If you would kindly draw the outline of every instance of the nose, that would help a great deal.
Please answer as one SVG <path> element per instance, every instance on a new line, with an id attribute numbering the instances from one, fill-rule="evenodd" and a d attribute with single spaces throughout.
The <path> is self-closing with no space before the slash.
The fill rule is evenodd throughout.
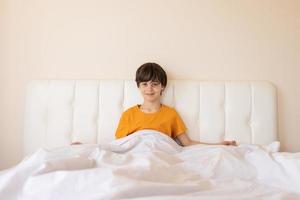
<path id="1" fill-rule="evenodd" d="M 153 90 L 154 87 L 152 86 L 154 85 L 148 84 L 146 88 L 148 90 Z"/>

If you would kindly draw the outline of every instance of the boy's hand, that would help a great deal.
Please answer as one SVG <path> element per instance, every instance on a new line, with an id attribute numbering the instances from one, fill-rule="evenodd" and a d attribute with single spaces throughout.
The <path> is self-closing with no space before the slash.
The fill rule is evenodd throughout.
<path id="1" fill-rule="evenodd" d="M 237 146 L 236 141 L 234 140 L 230 141 L 224 141 L 220 143 L 223 145 L 230 145 Z"/>
<path id="2" fill-rule="evenodd" d="M 81 145 L 83 143 L 76 141 L 78 142 L 72 142 L 71 145 Z"/>

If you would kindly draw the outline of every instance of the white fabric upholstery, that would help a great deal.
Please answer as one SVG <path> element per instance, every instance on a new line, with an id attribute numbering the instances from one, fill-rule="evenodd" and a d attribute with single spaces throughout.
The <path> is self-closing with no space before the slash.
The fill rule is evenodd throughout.
<path id="1" fill-rule="evenodd" d="M 142 103 L 142 99 L 134 81 L 130 80 L 38 80 L 30 82 L 28 87 L 26 103 L 24 135 L 24 155 L 29 154 L 41 147 L 50 148 L 67 145 L 74 141 L 80 141 L 84 143 L 106 143 L 114 140 L 114 135 L 121 113 L 128 108 L 138 103 Z M 233 139 L 241 143 L 267 144 L 277 139 L 277 113 L 276 90 L 269 82 L 217 82 L 183 81 L 171 80 L 168 84 L 162 100 L 164 104 L 175 107 L 183 119 L 188 129 L 188 135 L 193 139 L 208 142 L 215 142 L 225 139 Z"/>

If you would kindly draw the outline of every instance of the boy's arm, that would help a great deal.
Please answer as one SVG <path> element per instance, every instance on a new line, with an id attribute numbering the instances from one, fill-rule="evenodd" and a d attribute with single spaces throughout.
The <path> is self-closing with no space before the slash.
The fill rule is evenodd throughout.
<path id="1" fill-rule="evenodd" d="M 79 145 L 83 143 L 77 141 L 75 142 L 73 142 L 69 145 Z"/>
<path id="2" fill-rule="evenodd" d="M 188 146 L 198 144 L 215 145 L 232 145 L 236 146 L 236 141 L 232 140 L 234 141 L 223 141 L 219 143 L 207 143 L 195 141 L 190 139 L 187 134 L 183 133 L 176 137 L 180 142 L 183 146 Z"/>

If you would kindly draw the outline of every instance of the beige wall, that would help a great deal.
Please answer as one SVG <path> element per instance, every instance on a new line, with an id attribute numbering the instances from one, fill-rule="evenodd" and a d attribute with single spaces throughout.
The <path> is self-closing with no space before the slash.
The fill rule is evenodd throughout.
<path id="1" fill-rule="evenodd" d="M 269 80 L 277 86 L 279 98 L 279 138 L 282 143 L 282 151 L 300 151 L 300 91 L 299 87 L 300 63 L 300 1 L 296 0 L 162 0 L 101 0 L 97 1 L 89 0 L 82 1 L 76 0 L 0 0 L 0 47 L 0 74 L 0 93 L 1 97 L 0 110 L 0 169 L 11 166 L 19 161 L 21 157 L 21 142 L 24 95 L 24 89 L 27 82 L 31 79 L 87 79 L 134 78 L 134 74 L 137 67 L 145 61 L 155 61 L 165 67 L 171 79 L 224 80 Z"/>

